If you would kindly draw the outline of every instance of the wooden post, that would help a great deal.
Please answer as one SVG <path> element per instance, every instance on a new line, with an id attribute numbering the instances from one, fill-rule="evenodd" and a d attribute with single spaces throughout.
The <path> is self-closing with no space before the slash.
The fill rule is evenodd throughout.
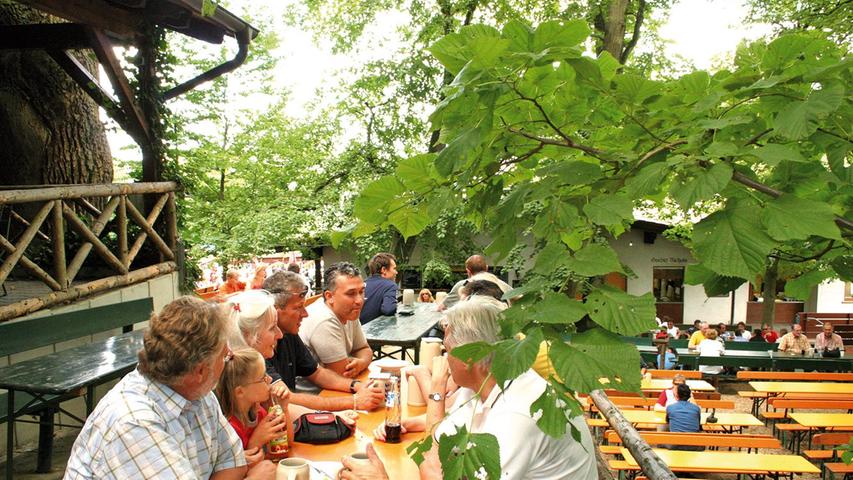
<path id="1" fill-rule="evenodd" d="M 178 234 L 177 229 L 177 213 L 175 196 L 175 192 L 169 192 L 168 195 L 167 212 L 167 216 L 166 220 L 167 224 L 167 243 L 169 247 L 173 252 L 177 252 L 177 238 Z"/>
<path id="2" fill-rule="evenodd" d="M 121 197 L 117 195 L 111 198 L 109 202 L 105 205 L 103 210 L 95 220 L 91 227 L 91 231 L 95 237 L 99 237 L 113 214 L 118 204 Z M 83 243 L 68 266 L 68 283 L 72 282 L 78 273 L 88 255 L 93 247 L 92 243 L 87 241 Z"/>
<path id="3" fill-rule="evenodd" d="M 32 220 L 30 226 L 24 232 L 15 246 L 15 252 L 9 255 L 0 267 L 0 284 L 4 283 L 8 276 L 24 253 L 26 249 L 47 217 L 54 205 L 52 201 L 47 201 L 42 207 Z"/>
<path id="4" fill-rule="evenodd" d="M 131 268 L 128 259 L 128 243 L 127 218 L 126 207 L 127 197 L 122 194 L 119 198 L 119 202 L 117 218 L 117 232 L 118 236 L 119 258 L 122 263 L 128 268 Z"/>
<path id="5" fill-rule="evenodd" d="M 676 477 L 668 467 L 654 452 L 651 447 L 637 432 L 621 413 L 617 406 L 613 404 L 602 390 L 591 391 L 589 396 L 614 430 L 618 433 L 622 440 L 623 444 L 630 452 L 639 465 L 644 475 L 650 480 L 676 480 Z"/>
<path id="6" fill-rule="evenodd" d="M 53 226 L 52 230 L 53 244 L 54 275 L 57 283 L 65 290 L 69 284 L 66 273 L 66 258 L 64 237 L 63 204 L 62 200 L 54 200 L 53 215 L 52 214 Z"/>

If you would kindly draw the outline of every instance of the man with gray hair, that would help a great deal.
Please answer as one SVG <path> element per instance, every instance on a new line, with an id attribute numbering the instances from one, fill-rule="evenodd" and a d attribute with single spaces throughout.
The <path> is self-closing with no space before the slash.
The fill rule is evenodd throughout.
<path id="1" fill-rule="evenodd" d="M 277 322 L 284 335 L 277 343 L 274 356 L 266 361 L 268 374 L 272 377 L 273 383 L 283 381 L 293 393 L 290 398 L 291 403 L 304 406 L 311 409 L 335 411 L 353 408 L 370 410 L 377 407 L 384 399 L 384 394 L 377 386 L 372 389 L 367 388 L 357 380 L 344 377 L 331 370 L 319 365 L 298 335 L 302 320 L 307 314 L 304 304 L 307 287 L 302 276 L 290 271 L 279 271 L 266 279 L 263 285 L 264 289 L 275 295 L 275 308 L 277 315 Z M 297 376 L 303 377 L 321 388 L 352 393 L 354 397 L 324 397 L 295 391 Z"/>
<path id="2" fill-rule="evenodd" d="M 435 438 L 456 433 L 464 425 L 470 433 L 486 433 L 494 435 L 498 441 L 501 467 L 501 478 L 551 480 L 589 480 L 598 478 L 592 437 L 583 417 L 579 415 L 567 420 L 565 435 L 555 439 L 540 430 L 531 411 L 531 406 L 546 389 L 547 382 L 534 371 L 529 370 L 501 386 L 490 373 L 491 355 L 469 365 L 450 354 L 445 360 L 434 363 L 426 416 L 404 419 L 401 431 L 421 431 L 440 422 L 434 433 Z M 476 296 L 447 310 L 445 345 L 447 351 L 476 341 L 494 344 L 502 340 L 498 318 L 505 306 L 489 298 Z M 438 442 L 434 442 L 420 467 L 420 479 L 442 479 L 441 464 L 438 453 Z M 385 469 L 372 458 L 369 465 L 359 466 L 343 460 L 343 466 L 354 471 L 350 478 L 382 478 Z M 461 387 L 456 395 L 453 411 L 445 415 L 445 388 L 450 376 Z M 384 440 L 384 424 L 374 431 L 374 438 Z M 575 441 L 570 433 L 573 429 L 579 432 L 581 441 Z"/>
<path id="3" fill-rule="evenodd" d="M 87 420 L 73 447 L 64 479 L 187 478 L 200 479 L 275 478 L 275 464 L 263 460 L 247 471 L 247 460 L 240 439 L 224 417 L 212 391 L 232 353 L 226 340 L 228 331 L 225 316 L 218 306 L 193 297 L 181 297 L 166 305 L 159 314 L 153 314 L 144 337 L 144 347 L 139 353 L 139 365 L 107 393 Z M 261 461 L 264 453 L 254 449 L 253 462 Z"/>
<path id="4" fill-rule="evenodd" d="M 359 315 L 364 303 L 364 283 L 358 268 L 350 262 L 339 262 L 328 267 L 324 272 L 325 283 L 322 302 L 316 301 L 307 308 L 308 316 L 299 328 L 299 335 L 318 363 L 345 377 L 353 379 L 368 367 L 372 359 L 372 351 L 366 340 L 359 321 Z"/>
<path id="5" fill-rule="evenodd" d="M 512 287 L 498 278 L 498 277 L 488 271 L 488 266 L 485 257 L 481 255 L 472 255 L 465 262 L 466 273 L 468 278 L 457 282 L 442 302 L 438 306 L 438 310 L 442 311 L 455 305 L 461 299 L 460 290 L 471 281 L 476 280 L 486 280 L 498 285 L 503 294 L 512 289 Z"/>

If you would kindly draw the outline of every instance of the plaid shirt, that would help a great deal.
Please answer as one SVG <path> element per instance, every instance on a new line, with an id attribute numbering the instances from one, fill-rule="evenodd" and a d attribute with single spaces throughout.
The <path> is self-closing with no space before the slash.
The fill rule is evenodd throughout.
<path id="1" fill-rule="evenodd" d="M 811 348 L 811 344 L 805 334 L 800 334 L 800 337 L 795 337 L 792 332 L 790 332 L 782 336 L 777 350 L 793 353 L 802 353 L 807 351 Z"/>
<path id="2" fill-rule="evenodd" d="M 212 392 L 195 401 L 189 401 L 167 386 L 150 380 L 135 370 L 123 378 L 100 402 L 85 424 L 73 447 L 64 479 L 119 479 L 150 478 L 207 479 L 216 471 L 247 465 L 240 440 L 223 415 Z"/>

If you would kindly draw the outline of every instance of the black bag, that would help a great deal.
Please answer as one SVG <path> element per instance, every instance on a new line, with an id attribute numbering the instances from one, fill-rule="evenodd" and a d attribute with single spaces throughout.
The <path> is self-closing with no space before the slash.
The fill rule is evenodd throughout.
<path id="1" fill-rule="evenodd" d="M 351 436 L 355 427 L 348 425 L 333 413 L 329 412 L 305 413 L 294 422 L 294 441 L 299 442 L 313 444 L 329 444 L 341 441 Z"/>
<path id="2" fill-rule="evenodd" d="M 822 354 L 823 357 L 828 358 L 839 358 L 840 356 L 840 349 L 825 349 Z"/>

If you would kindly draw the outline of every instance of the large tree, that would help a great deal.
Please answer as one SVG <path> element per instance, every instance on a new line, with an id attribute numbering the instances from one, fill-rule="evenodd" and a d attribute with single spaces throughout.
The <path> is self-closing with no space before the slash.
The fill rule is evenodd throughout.
<path id="1" fill-rule="evenodd" d="M 103 125 L 99 119 L 97 104 L 46 54 L 39 50 L 13 51 L 0 51 L 0 138 L 4 139 L 0 155 L 0 184 L 10 185 L 41 184 L 108 183 L 113 179 L 112 160 Z M 2 0 L 0 4 L 0 25 L 13 25 L 55 22 L 54 18 L 31 8 L 12 1 Z M 97 75 L 97 62 L 90 51 L 78 51 L 75 56 L 91 72 Z"/>

